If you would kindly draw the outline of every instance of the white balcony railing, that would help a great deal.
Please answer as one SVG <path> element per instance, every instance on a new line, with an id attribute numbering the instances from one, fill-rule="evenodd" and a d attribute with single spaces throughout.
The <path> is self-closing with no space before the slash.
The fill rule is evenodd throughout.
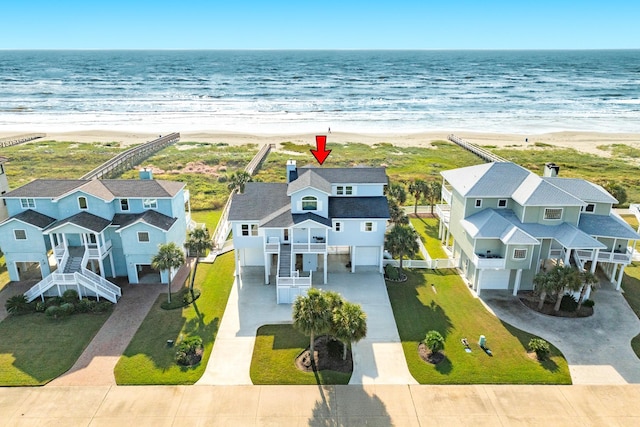
<path id="1" fill-rule="evenodd" d="M 451 204 L 452 194 L 452 192 L 443 186 L 442 188 L 441 195 L 442 199 L 449 204 Z"/>
<path id="2" fill-rule="evenodd" d="M 598 251 L 597 262 L 607 262 L 629 264 L 632 260 L 633 253 L 630 247 L 625 252 L 607 251 Z M 577 254 L 581 261 L 592 261 L 594 258 L 594 250 L 576 250 Z"/>
<path id="3" fill-rule="evenodd" d="M 322 253 L 326 252 L 327 248 L 327 243 L 292 243 L 292 252 L 299 253 Z"/>
<path id="4" fill-rule="evenodd" d="M 488 259 L 485 255 L 474 254 L 473 262 L 476 267 L 480 269 L 504 269 L 506 265 L 506 258 L 489 257 Z"/>
<path id="5" fill-rule="evenodd" d="M 564 259 L 565 254 L 565 250 L 562 248 L 557 249 L 553 248 L 549 250 L 549 258 L 552 259 Z"/>
<path id="6" fill-rule="evenodd" d="M 451 206 L 446 204 L 436 204 L 436 213 L 439 218 L 446 224 L 450 223 L 450 218 Z"/>

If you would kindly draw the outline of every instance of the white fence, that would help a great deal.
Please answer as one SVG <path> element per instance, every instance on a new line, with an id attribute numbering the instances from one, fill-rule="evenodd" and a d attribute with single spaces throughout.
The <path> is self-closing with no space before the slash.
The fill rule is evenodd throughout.
<path id="1" fill-rule="evenodd" d="M 416 260 L 403 260 L 403 268 L 416 269 L 445 269 L 456 268 L 458 265 L 458 260 L 445 258 L 445 259 Z M 383 265 L 393 265 L 399 268 L 399 260 L 393 259 L 383 259 Z"/>

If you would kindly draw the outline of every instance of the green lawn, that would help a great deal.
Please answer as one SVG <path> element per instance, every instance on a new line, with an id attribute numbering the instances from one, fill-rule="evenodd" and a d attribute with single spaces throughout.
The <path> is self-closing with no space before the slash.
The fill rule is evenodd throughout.
<path id="1" fill-rule="evenodd" d="M 17 316 L 11 316 L 0 322 L 0 386 L 23 386 L 42 385 L 61 375 L 71 368 L 81 354 L 110 315 L 111 311 L 107 313 L 93 314 L 76 314 L 64 319 L 53 320 L 42 313 L 34 313 Z"/>
<path id="2" fill-rule="evenodd" d="M 192 211 L 192 219 L 198 223 L 204 223 L 209 231 L 210 234 L 213 234 L 219 221 L 222 214 L 222 209 L 216 210 L 204 210 Z"/>
<path id="3" fill-rule="evenodd" d="M 623 294 L 632 309 L 639 318 L 640 316 L 640 262 L 634 262 L 625 268 L 622 283 Z M 632 347 L 638 357 L 640 358 L 640 335 L 637 335 L 631 342 Z"/>
<path id="4" fill-rule="evenodd" d="M 410 218 L 411 223 L 418 233 L 430 257 L 434 259 L 447 258 L 447 256 L 443 249 L 438 236 L 438 232 L 439 220 L 436 218 L 414 218 Z"/>
<path id="5" fill-rule="evenodd" d="M 0 252 L 1 256 L 0 257 L 0 291 L 2 291 L 6 285 L 10 282 L 9 276 L 4 255 Z"/>
<path id="6" fill-rule="evenodd" d="M 409 369 L 420 384 L 485 384 L 489 383 L 508 384 L 571 384 L 567 362 L 557 349 L 553 346 L 550 360 L 542 363 L 528 357 L 526 347 L 532 335 L 504 323 L 487 311 L 478 299 L 474 299 L 454 269 L 424 273 L 416 270 L 407 272 L 409 280 L 402 284 L 388 282 L 387 288 Z M 436 365 L 427 364 L 420 358 L 417 349 L 420 342 L 429 330 L 438 330 L 445 339 L 446 360 Z M 482 334 L 486 336 L 488 348 L 494 353 L 492 358 L 477 346 L 478 337 Z M 461 338 L 467 338 L 472 348 L 472 353 L 465 353 Z"/>
<path id="7" fill-rule="evenodd" d="M 160 295 L 117 364 L 115 370 L 116 383 L 121 384 L 193 384 L 202 376 L 207 364 L 234 279 L 234 262 L 233 251 L 217 258 L 214 264 L 199 263 L 195 286 L 201 290 L 201 296 L 193 305 L 175 310 L 162 310 L 159 305 L 166 300 L 166 294 Z M 171 339 L 178 343 L 181 337 L 185 337 L 197 335 L 203 339 L 204 347 L 203 359 L 198 365 L 188 368 L 178 366 L 174 360 L 176 348 L 169 348 L 166 344 L 167 340 Z"/>
<path id="8" fill-rule="evenodd" d="M 317 378 L 314 373 L 308 373 L 298 370 L 295 365 L 295 358 L 309 346 L 309 338 L 296 330 L 289 324 L 282 325 L 265 325 L 258 328 L 250 371 L 251 381 L 257 385 L 271 385 L 284 384 L 288 385 L 309 384 L 322 384 L 326 385 L 339 384 L 348 384 L 351 374 L 325 370 L 319 372 Z"/>

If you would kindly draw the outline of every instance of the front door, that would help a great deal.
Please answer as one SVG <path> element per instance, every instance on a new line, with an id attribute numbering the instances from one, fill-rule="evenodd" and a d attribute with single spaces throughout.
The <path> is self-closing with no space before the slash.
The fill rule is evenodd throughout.
<path id="1" fill-rule="evenodd" d="M 289 241 L 289 229 L 284 229 L 283 232 L 283 242 L 288 243 Z"/>

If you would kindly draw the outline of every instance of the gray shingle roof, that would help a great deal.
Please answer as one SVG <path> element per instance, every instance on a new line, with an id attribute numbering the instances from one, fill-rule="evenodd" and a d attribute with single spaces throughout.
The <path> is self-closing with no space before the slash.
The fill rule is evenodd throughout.
<path id="1" fill-rule="evenodd" d="M 386 219 L 390 218 L 387 198 L 383 196 L 375 197 L 333 197 L 329 198 L 329 218 L 369 218 Z"/>
<path id="2" fill-rule="evenodd" d="M 327 194 L 331 194 L 331 183 L 315 171 L 317 169 L 300 169 L 298 172 L 298 178 L 288 184 L 287 194 L 290 195 L 295 192 L 306 188 L 311 187 L 321 191 Z"/>
<path id="3" fill-rule="evenodd" d="M 262 183 L 250 182 L 245 185 L 245 190 L 243 194 L 234 194 L 231 202 L 228 219 L 231 221 L 245 220 L 246 221 L 259 221 L 268 217 L 286 208 L 290 211 L 290 199 L 287 195 L 287 183 Z"/>
<path id="4" fill-rule="evenodd" d="M 102 232 L 107 226 L 111 224 L 111 221 L 89 213 L 87 212 L 81 212 L 70 217 L 59 220 L 47 228 L 50 231 L 67 224 L 72 224 L 85 229 L 95 232 Z"/>
<path id="5" fill-rule="evenodd" d="M 593 236 L 617 238 L 635 240 L 640 240 L 640 235 L 636 232 L 624 221 L 613 215 L 605 216 L 601 215 L 587 214 L 582 213 L 580 217 L 578 227 L 586 233 Z"/>
<path id="6" fill-rule="evenodd" d="M 335 168 L 303 167 L 298 169 L 299 176 L 308 170 L 312 170 L 319 176 L 328 182 L 332 184 L 388 184 L 388 179 L 385 168 L 377 167 L 365 167 Z"/>
<path id="7" fill-rule="evenodd" d="M 163 230 L 168 231 L 177 220 L 177 218 L 173 218 L 152 210 L 149 210 L 140 214 L 116 214 L 111 222 L 112 225 L 118 226 L 120 230 L 124 229 L 137 222 L 142 222 Z"/>
<path id="8" fill-rule="evenodd" d="M 510 162 L 497 162 L 493 163 L 488 163 L 445 171 L 440 173 L 452 187 L 464 197 L 498 197 L 502 198 L 509 197 L 514 193 L 519 186 L 531 173 L 531 172 L 520 166 Z"/>
<path id="9" fill-rule="evenodd" d="M 8 219 L 15 219 L 35 226 L 41 229 L 43 229 L 47 227 L 56 221 L 54 218 L 48 216 L 29 209 L 18 214 Z"/>
<path id="10" fill-rule="evenodd" d="M 542 179 L 547 181 L 580 199 L 586 202 L 603 203 L 609 203 L 616 204 L 619 202 L 601 186 L 590 182 L 583 179 L 573 178 L 547 177 L 542 177 Z"/>
<path id="11" fill-rule="evenodd" d="M 516 191 L 511 196 L 513 200 L 523 206 L 583 206 L 584 202 L 580 199 L 570 194 L 558 187 L 544 180 L 535 174 L 531 173 L 520 185 Z"/>
<path id="12" fill-rule="evenodd" d="M 169 198 L 175 196 L 186 184 L 172 181 L 134 179 L 130 180 L 75 180 L 37 179 L 5 194 L 4 197 L 59 198 L 71 192 L 80 190 L 110 202 L 114 198 L 138 198 L 142 197 L 157 198 Z"/>
<path id="13" fill-rule="evenodd" d="M 496 213 L 493 209 L 484 209 L 484 210 L 461 221 L 462 226 L 472 238 L 488 238 L 499 239 L 505 244 L 538 245 L 539 241 L 535 238 L 516 226 L 512 223 Z"/>

